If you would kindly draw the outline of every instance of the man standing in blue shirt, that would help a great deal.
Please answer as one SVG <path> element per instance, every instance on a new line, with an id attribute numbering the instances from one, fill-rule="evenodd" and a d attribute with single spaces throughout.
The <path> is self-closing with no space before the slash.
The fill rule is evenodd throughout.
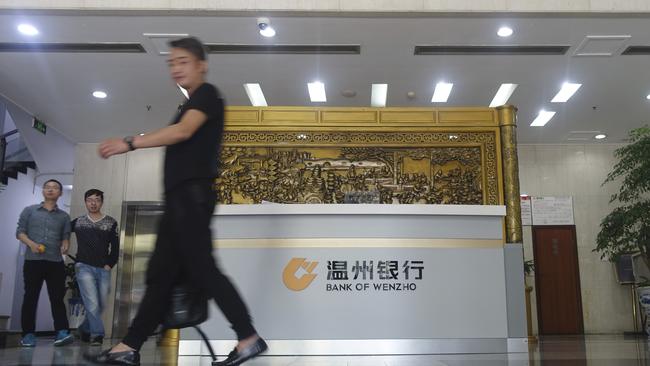
<path id="1" fill-rule="evenodd" d="M 35 323 L 38 301 L 43 282 L 46 282 L 56 334 L 54 346 L 62 346 L 73 342 L 73 338 L 69 331 L 69 326 L 64 302 L 65 288 L 65 269 L 62 256 L 68 252 L 71 227 L 69 215 L 58 208 L 57 202 L 62 193 L 62 186 L 59 181 L 52 179 L 45 182 L 42 193 L 45 200 L 40 204 L 26 207 L 20 215 L 16 233 L 17 239 L 29 248 L 25 255 L 23 271 L 25 292 L 21 311 L 22 339 L 20 344 L 24 347 L 32 347 L 36 346 L 35 329 Z"/>

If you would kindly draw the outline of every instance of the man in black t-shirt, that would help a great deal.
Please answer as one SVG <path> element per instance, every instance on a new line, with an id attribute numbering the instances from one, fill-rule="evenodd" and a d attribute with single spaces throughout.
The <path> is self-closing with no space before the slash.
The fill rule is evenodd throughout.
<path id="1" fill-rule="evenodd" d="M 95 363 L 139 365 L 139 349 L 164 318 L 166 306 L 160 306 L 169 302 L 172 289 L 177 282 L 181 272 L 190 285 L 196 286 L 215 300 L 236 333 L 239 341 L 226 360 L 215 363 L 219 366 L 235 366 L 255 357 L 268 349 L 266 343 L 256 332 L 245 304 L 227 277 L 219 270 L 212 256 L 212 242 L 210 224 L 216 201 L 216 195 L 213 190 L 214 180 L 217 176 L 217 162 L 224 125 L 224 103 L 217 89 L 204 81 L 208 66 L 204 47 L 197 38 L 189 37 L 170 42 L 170 56 L 168 62 L 173 81 L 188 91 L 189 99 L 181 107 L 171 125 L 149 134 L 121 139 L 110 139 L 100 143 L 99 154 L 104 158 L 141 148 L 167 146 L 164 168 L 165 211 L 159 225 L 156 245 L 148 266 L 146 281 L 147 287 L 138 311 L 125 338 L 117 345 L 95 356 L 87 357 Z"/>
<path id="2" fill-rule="evenodd" d="M 103 191 L 96 189 L 90 189 L 84 193 L 84 198 L 87 214 L 80 216 L 72 221 L 71 227 L 76 236 L 77 242 L 77 248 L 75 268 L 76 277 L 85 310 L 85 318 L 83 322 L 78 328 L 82 340 L 90 342 L 94 346 L 101 346 L 105 335 L 102 315 L 110 289 L 111 270 L 117 262 L 119 253 L 119 237 L 117 221 L 110 216 L 104 215 L 101 211 L 104 199 Z"/>

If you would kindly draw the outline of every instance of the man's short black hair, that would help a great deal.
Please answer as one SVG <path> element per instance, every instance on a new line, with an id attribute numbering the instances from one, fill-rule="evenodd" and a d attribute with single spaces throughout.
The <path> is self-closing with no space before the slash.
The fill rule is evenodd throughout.
<path id="1" fill-rule="evenodd" d="M 204 61 L 206 60 L 206 51 L 204 46 L 202 42 L 198 38 L 194 37 L 188 37 L 184 38 L 178 39 L 168 42 L 169 47 L 174 48 L 178 48 L 183 49 L 191 53 L 199 59 L 199 60 Z"/>
<path id="2" fill-rule="evenodd" d="M 61 182 L 55 179 L 50 179 L 43 183 L 43 187 L 44 189 L 47 184 L 48 183 L 53 182 L 57 184 L 59 186 L 59 190 L 62 191 L 63 189 Z"/>
<path id="3" fill-rule="evenodd" d="M 102 202 L 104 201 L 104 195 L 103 197 L 104 192 L 98 189 L 90 189 L 86 191 L 84 195 L 84 200 L 91 196 L 96 195 L 100 197 Z"/>

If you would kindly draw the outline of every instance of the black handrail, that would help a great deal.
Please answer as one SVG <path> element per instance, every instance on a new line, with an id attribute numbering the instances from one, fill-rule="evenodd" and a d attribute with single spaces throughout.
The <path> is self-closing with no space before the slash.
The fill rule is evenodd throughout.
<path id="1" fill-rule="evenodd" d="M 13 130 L 1 135 L 0 138 L 4 139 L 12 135 L 19 133 L 19 130 L 17 129 L 15 129 Z"/>
<path id="2" fill-rule="evenodd" d="M 6 154 L 7 143 L 6 138 L 13 135 L 18 133 L 19 131 L 16 129 L 1 135 L 0 138 L 0 182 L 4 181 L 4 173 Z"/>

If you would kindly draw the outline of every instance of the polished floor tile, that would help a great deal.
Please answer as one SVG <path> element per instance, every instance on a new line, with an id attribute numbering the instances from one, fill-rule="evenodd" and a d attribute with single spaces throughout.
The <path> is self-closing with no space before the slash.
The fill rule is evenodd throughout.
<path id="1" fill-rule="evenodd" d="M 293 356 L 273 356 L 261 357 L 247 363 L 248 366 L 538 366 L 644 366 L 650 364 L 650 340 L 646 338 L 625 338 L 621 336 L 606 336 L 564 337 L 547 337 L 535 344 L 531 344 L 529 354 L 476 354 L 432 355 L 320 356 L 303 357 Z M 58 348 L 52 346 L 52 338 L 39 338 L 37 348 L 14 348 L 0 349 L 0 365 L 6 366 L 23 365 L 84 365 L 83 354 L 87 352 L 97 352 L 101 348 L 88 346 L 79 342 L 69 346 Z M 156 347 L 155 342 L 148 342 L 141 351 L 142 365 L 210 366 L 212 360 L 208 357 L 195 357 L 185 356 L 177 359 L 174 348 Z"/>

